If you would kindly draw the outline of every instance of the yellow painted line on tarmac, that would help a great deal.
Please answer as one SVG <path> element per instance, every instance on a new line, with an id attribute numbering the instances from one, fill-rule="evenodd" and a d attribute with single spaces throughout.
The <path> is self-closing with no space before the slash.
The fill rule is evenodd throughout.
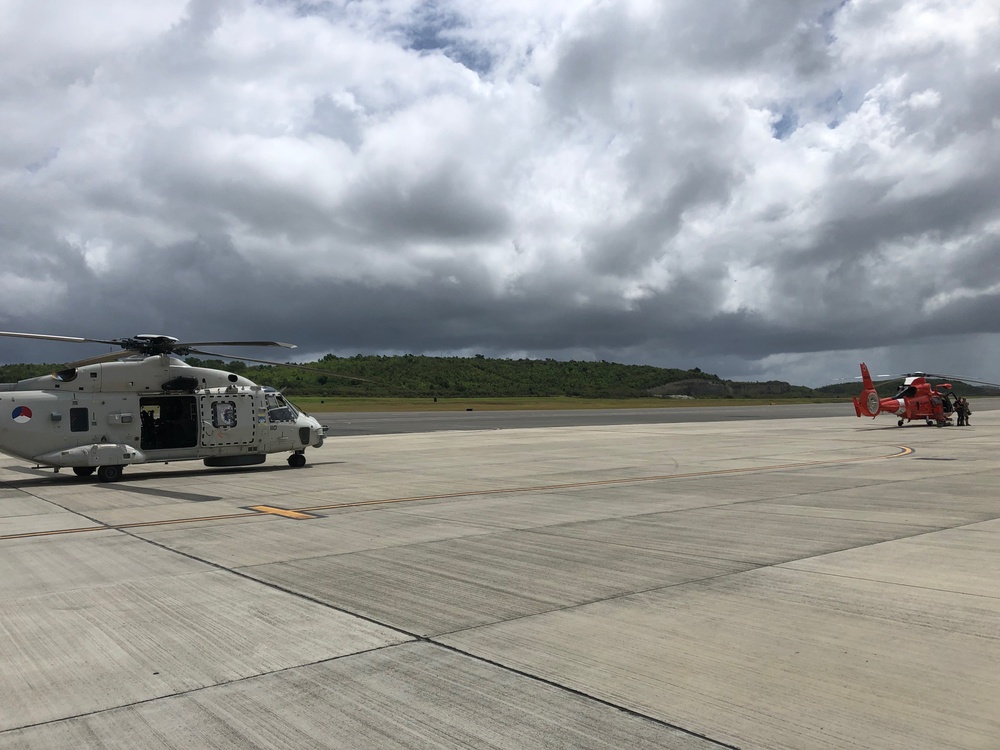
<path id="1" fill-rule="evenodd" d="M 269 514 L 276 515 L 293 519 L 302 520 L 316 518 L 314 515 L 293 510 L 285 509 L 264 505 L 259 505 L 255 506 L 249 506 L 251 510 Z"/>
<path id="2" fill-rule="evenodd" d="M 292 518 L 315 518 L 315 516 L 295 511 L 288 511 L 276 508 L 272 508 L 268 511 L 252 509 L 252 512 L 248 512 L 159 520 L 121 524 L 95 525 L 95 526 L 21 533 L 17 534 L 0 535 L 0 541 L 8 540 L 102 531 L 110 531 L 136 529 L 161 526 L 214 521 L 235 520 L 244 518 L 259 517 L 263 514 L 286 516 Z M 262 508 L 270 508 L 270 506 L 256 506 Z"/>
<path id="3" fill-rule="evenodd" d="M 914 453 L 914 449 L 906 446 L 896 446 L 901 452 L 864 458 L 845 458 L 694 472 L 544 485 L 473 490 L 415 496 L 340 503 L 293 509 L 284 509 L 266 505 L 250 506 L 247 512 L 151 521 L 112 525 L 99 525 L 95 526 L 0 535 L 0 541 L 92 532 L 123 530 L 212 521 L 234 520 L 267 515 L 302 520 L 317 518 L 314 512 L 347 508 L 411 502 L 426 500 L 573 489 L 689 478 L 749 473 L 896 458 Z"/>

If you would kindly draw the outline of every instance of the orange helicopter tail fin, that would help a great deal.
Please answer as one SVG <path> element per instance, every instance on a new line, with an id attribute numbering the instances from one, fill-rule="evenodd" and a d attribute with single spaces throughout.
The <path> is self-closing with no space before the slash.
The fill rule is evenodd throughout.
<path id="1" fill-rule="evenodd" d="M 880 401 L 872 380 L 868 369 L 865 363 L 860 364 L 863 383 L 863 390 L 859 397 L 853 398 L 856 414 L 859 417 L 865 416 L 874 417 L 879 413 L 880 407 Z"/>

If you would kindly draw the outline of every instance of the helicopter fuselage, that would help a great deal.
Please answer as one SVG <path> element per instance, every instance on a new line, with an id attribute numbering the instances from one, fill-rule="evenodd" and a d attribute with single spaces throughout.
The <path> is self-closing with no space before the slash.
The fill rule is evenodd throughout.
<path id="1" fill-rule="evenodd" d="M 954 407 L 950 383 L 940 383 L 937 390 L 921 375 L 907 376 L 896 395 L 890 398 L 879 397 L 866 365 L 862 362 L 861 367 L 863 383 L 863 392 L 853 400 L 857 417 L 867 416 L 873 418 L 881 414 L 891 414 L 897 417 L 898 426 L 903 426 L 904 421 L 923 420 L 928 424 L 937 424 L 941 426 L 949 424 Z"/>
<path id="2" fill-rule="evenodd" d="M 165 354 L 114 362 L 88 365 L 10 384 L 0 384 L 0 452 L 45 466 L 73 468 L 81 476 L 100 468 L 98 477 L 108 482 L 118 478 L 124 465 L 200 459 L 210 466 L 242 466 L 263 463 L 268 453 L 288 452 L 291 466 L 303 466 L 305 448 L 321 446 L 326 429 L 314 418 L 297 410 L 277 391 L 259 385 L 236 373 L 190 366 Z"/>

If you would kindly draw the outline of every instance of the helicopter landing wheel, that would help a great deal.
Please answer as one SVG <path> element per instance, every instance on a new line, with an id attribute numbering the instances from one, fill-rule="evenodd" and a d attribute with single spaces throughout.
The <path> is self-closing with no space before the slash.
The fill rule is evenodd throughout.
<path id="1" fill-rule="evenodd" d="M 102 482 L 112 482 L 117 481 L 122 478 L 123 467 L 119 465 L 106 465 L 98 468 L 97 471 L 97 477 Z"/>
<path id="2" fill-rule="evenodd" d="M 306 458 L 304 453 L 294 453 L 288 457 L 287 461 L 289 465 L 294 468 L 300 468 L 306 465 Z"/>
<path id="3" fill-rule="evenodd" d="M 904 421 L 903 419 L 899 419 L 897 423 L 897 426 L 902 427 L 904 423 Z"/>
<path id="4" fill-rule="evenodd" d="M 76 476 L 81 477 L 86 477 L 91 475 L 96 471 L 95 467 L 73 467 L 73 472 Z"/>

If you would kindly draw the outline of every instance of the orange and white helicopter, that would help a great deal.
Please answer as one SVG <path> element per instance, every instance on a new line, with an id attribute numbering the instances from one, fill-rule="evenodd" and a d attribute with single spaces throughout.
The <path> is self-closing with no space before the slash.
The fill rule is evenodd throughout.
<path id="1" fill-rule="evenodd" d="M 262 346 L 290 348 L 294 345 L 265 341 L 180 343 L 177 338 L 156 334 L 144 334 L 122 339 L 96 339 L 0 331 L 0 336 L 78 343 L 98 343 L 121 347 L 120 351 L 75 362 L 52 374 L 0 385 L 0 452 L 44 466 L 70 468 L 81 478 L 96 473 L 99 480 L 107 482 L 119 480 L 126 465 L 199 459 L 209 466 L 246 466 L 263 463 L 268 453 L 286 453 L 289 466 L 300 467 L 306 464 L 305 448 L 322 446 L 327 429 L 311 416 L 301 412 L 274 389 L 261 386 L 238 374 L 216 369 L 190 366 L 178 358 L 193 353 L 217 357 L 224 356 L 199 348 L 203 346 Z M 245 357 L 229 357 L 263 364 L 284 364 Z"/>
<path id="2" fill-rule="evenodd" d="M 993 385 L 984 381 L 918 372 L 907 374 L 897 393 L 892 397 L 881 398 L 877 392 L 866 364 L 861 363 L 862 393 L 853 399 L 857 417 L 875 417 L 881 414 L 892 414 L 898 418 L 897 425 L 902 427 L 906 421 L 923 420 L 929 425 L 945 426 L 951 424 L 951 419 L 956 410 L 957 397 L 952 391 L 952 384 L 944 381 L 933 386 L 927 379 L 952 378 L 964 382 Z"/>

